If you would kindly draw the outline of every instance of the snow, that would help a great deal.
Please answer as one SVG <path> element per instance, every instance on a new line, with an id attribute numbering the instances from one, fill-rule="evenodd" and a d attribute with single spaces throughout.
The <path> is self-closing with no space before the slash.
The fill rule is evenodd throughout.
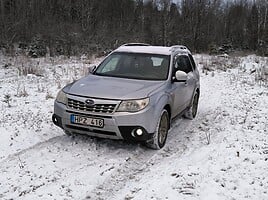
<path id="1" fill-rule="evenodd" d="M 146 52 L 147 53 L 154 54 L 167 55 L 171 55 L 172 51 L 172 47 L 156 46 L 122 46 L 117 49 L 114 51 L 123 52 L 129 52 L 142 53 Z M 183 53 L 183 51 L 187 52 L 190 50 L 183 50 L 181 49 Z M 180 46 L 173 46 L 178 48 Z M 181 47 L 183 47 L 182 45 Z"/>
<path id="2" fill-rule="evenodd" d="M 70 137 L 65 135 L 62 130 L 52 124 L 53 102 L 60 87 L 73 80 L 85 75 L 90 64 L 88 59 L 95 63 L 100 59 L 72 58 L 68 59 L 62 57 L 54 58 L 30 59 L 22 57 L 11 57 L 0 56 L 0 107 L 2 116 L 0 120 L 0 199 L 156 199 L 212 199 L 253 199 L 264 200 L 268 199 L 268 83 L 267 76 L 268 57 L 264 58 L 253 55 L 239 58 L 225 57 L 221 58 L 205 55 L 194 55 L 201 72 L 201 93 L 198 114 L 194 120 L 188 120 L 181 118 L 174 121 L 165 147 L 158 151 L 148 149 L 142 145 L 125 142 L 79 136 Z M 7 93 L 11 96 L 10 106 L 5 102 Z M 30 70 L 21 75 L 23 66 Z"/>

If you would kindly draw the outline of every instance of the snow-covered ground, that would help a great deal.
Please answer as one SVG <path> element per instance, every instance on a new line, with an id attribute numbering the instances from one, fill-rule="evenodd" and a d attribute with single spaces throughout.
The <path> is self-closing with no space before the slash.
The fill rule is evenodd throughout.
<path id="1" fill-rule="evenodd" d="M 0 107 L 1 111 L 0 130 L 0 199 L 138 199 L 207 199 L 238 199 L 268 200 L 268 58 L 261 58 L 254 55 L 240 58 L 227 58 L 202 55 L 194 56 L 201 71 L 201 95 L 198 114 L 195 120 L 177 119 L 173 121 L 172 127 L 165 147 L 158 151 L 148 149 L 138 144 L 79 136 L 69 137 L 63 134 L 62 130 L 52 124 L 53 102 L 58 90 L 67 83 L 86 74 L 89 63 L 87 58 L 53 58 L 31 59 L 19 56 L 11 58 L 0 55 Z M 100 60 L 92 59 L 95 63 Z"/>

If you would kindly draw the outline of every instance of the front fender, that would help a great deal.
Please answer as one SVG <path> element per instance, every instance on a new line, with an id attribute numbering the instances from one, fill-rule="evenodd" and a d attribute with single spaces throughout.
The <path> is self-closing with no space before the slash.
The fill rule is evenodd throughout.
<path id="1" fill-rule="evenodd" d="M 163 109 L 168 105 L 171 107 L 170 104 L 171 106 L 171 97 L 166 93 L 164 93 L 164 94 L 158 97 L 156 97 L 154 107 L 154 120 L 152 120 L 153 126 L 156 129 L 157 124 L 160 117 Z"/>

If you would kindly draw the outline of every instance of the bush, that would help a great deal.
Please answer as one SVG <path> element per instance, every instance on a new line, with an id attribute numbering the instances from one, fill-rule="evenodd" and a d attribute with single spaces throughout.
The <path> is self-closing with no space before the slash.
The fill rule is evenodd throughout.
<path id="1" fill-rule="evenodd" d="M 42 38 L 38 36 L 34 38 L 30 45 L 28 50 L 28 54 L 29 56 L 34 58 L 41 57 L 45 56 L 47 52 L 46 46 L 44 41 L 41 39 Z"/>

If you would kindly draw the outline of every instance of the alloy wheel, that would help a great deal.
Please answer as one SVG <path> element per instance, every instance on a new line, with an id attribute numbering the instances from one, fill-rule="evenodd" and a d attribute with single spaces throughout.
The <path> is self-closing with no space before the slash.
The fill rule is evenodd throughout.
<path id="1" fill-rule="evenodd" d="M 160 121 L 158 132 L 158 141 L 160 148 L 164 146 L 167 136 L 169 125 L 169 120 L 168 113 L 165 111 L 162 115 Z"/>

